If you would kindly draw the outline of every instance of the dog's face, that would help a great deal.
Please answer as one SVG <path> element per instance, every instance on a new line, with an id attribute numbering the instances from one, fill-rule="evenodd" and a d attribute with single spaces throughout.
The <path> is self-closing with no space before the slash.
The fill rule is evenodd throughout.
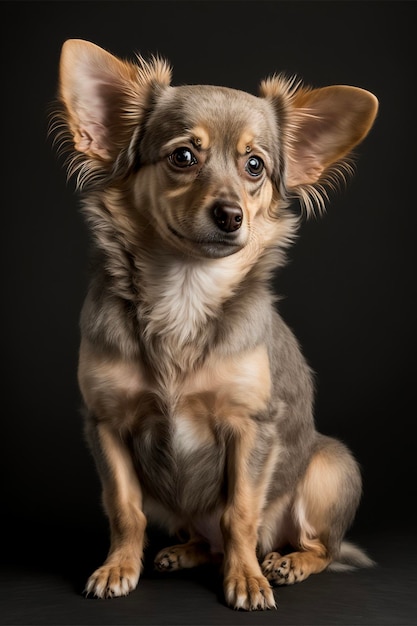
<path id="1" fill-rule="evenodd" d="M 319 205 L 325 195 L 323 187 L 342 160 L 368 133 L 377 112 L 377 99 L 367 91 L 355 87 L 339 86 L 311 89 L 277 75 L 261 83 L 259 97 L 238 90 L 212 86 L 170 86 L 171 72 L 165 61 L 153 58 L 149 63 L 140 58 L 137 64 L 122 61 L 91 43 L 79 40 L 68 40 L 63 47 L 60 72 L 60 99 L 63 106 L 62 119 L 75 149 L 70 161 L 70 174 L 77 172 L 77 182 L 97 184 L 103 189 L 128 189 L 141 228 L 148 224 L 168 246 L 182 254 L 208 258 L 226 257 L 245 249 L 252 258 L 257 258 L 262 250 L 290 240 L 295 222 L 286 211 L 289 194 L 301 197 L 308 208 L 316 201 Z M 123 219 L 135 219 L 125 214 Z"/>
<path id="2" fill-rule="evenodd" d="M 141 167 L 136 184 L 139 197 L 148 194 L 150 209 L 161 233 L 171 244 L 193 255 L 212 257 L 229 256 L 242 248 L 256 235 L 268 238 L 268 231 L 274 231 L 274 220 L 269 210 L 277 193 L 273 178 L 277 168 L 277 127 L 270 104 L 266 101 L 246 93 L 235 90 L 210 86 L 185 86 L 168 89 L 157 102 L 148 119 L 140 146 Z"/>

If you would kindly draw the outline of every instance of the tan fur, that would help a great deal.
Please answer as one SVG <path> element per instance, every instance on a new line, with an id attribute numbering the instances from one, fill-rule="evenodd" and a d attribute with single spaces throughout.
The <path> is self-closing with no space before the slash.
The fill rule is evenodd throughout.
<path id="1" fill-rule="evenodd" d="M 191 130 L 192 142 L 197 146 L 201 147 L 202 150 L 208 150 L 210 146 L 210 137 L 207 129 L 202 126 L 199 126 L 192 129 Z"/>
<path id="2" fill-rule="evenodd" d="M 132 460 L 119 440 L 117 431 L 106 425 L 99 425 L 98 430 L 98 436 L 101 449 L 107 468 L 101 476 L 103 485 L 103 503 L 111 525 L 111 545 L 108 557 L 105 562 L 89 579 L 86 586 L 86 592 L 103 597 L 126 595 L 135 588 L 140 574 L 146 523 L 146 519 L 142 511 L 142 493 L 134 475 Z"/>
<path id="3" fill-rule="evenodd" d="M 276 607 L 271 585 L 292 584 L 347 559 L 354 565 L 371 565 L 365 554 L 342 541 L 360 500 L 361 480 L 358 466 L 346 446 L 315 431 L 312 411 L 314 382 L 293 335 L 278 314 L 269 284 L 271 273 L 285 262 L 285 251 L 296 235 L 299 218 L 289 210 L 291 196 L 299 196 L 310 213 L 326 199 L 326 187 L 348 167 L 347 155 L 368 133 L 378 108 L 375 96 L 359 88 L 341 86 L 312 89 L 277 75 L 262 82 L 259 97 L 236 90 L 205 85 L 172 87 L 170 67 L 161 59 L 123 61 L 89 42 L 69 39 L 63 47 L 60 69 L 60 107 L 52 127 L 64 145 L 73 145 L 67 168 L 85 194 L 83 209 L 92 233 L 95 253 L 91 282 L 82 312 L 78 379 L 85 406 L 85 431 L 102 483 L 104 508 L 110 522 L 111 540 L 108 558 L 88 579 L 85 591 L 100 598 L 125 595 L 135 588 L 141 572 L 147 520 L 155 522 L 173 534 L 187 535 L 189 540 L 158 552 L 154 566 L 163 572 L 212 562 L 221 565 L 226 604 L 238 609 L 250 610 Z"/>

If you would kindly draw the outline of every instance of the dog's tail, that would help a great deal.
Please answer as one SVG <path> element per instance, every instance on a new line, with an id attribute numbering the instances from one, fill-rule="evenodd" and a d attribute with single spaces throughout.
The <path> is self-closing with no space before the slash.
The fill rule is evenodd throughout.
<path id="1" fill-rule="evenodd" d="M 365 551 L 354 544 L 344 540 L 341 545 L 338 557 L 329 565 L 327 569 L 334 572 L 342 572 L 351 571 L 360 568 L 367 568 L 375 566 L 376 562 L 371 559 L 365 552 Z"/>

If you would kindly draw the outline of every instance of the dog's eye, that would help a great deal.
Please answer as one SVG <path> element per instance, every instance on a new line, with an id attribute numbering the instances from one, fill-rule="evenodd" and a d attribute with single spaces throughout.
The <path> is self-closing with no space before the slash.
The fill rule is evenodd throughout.
<path id="1" fill-rule="evenodd" d="M 251 175 L 249 176 L 255 177 L 259 176 L 262 172 L 264 168 L 264 164 L 261 158 L 259 157 L 253 156 L 251 157 L 250 157 L 246 163 L 245 170 Z"/>
<path id="2" fill-rule="evenodd" d="M 169 157 L 170 162 L 175 166 L 179 168 L 186 168 L 196 164 L 198 162 L 191 150 L 185 147 L 180 147 L 175 150 Z"/>

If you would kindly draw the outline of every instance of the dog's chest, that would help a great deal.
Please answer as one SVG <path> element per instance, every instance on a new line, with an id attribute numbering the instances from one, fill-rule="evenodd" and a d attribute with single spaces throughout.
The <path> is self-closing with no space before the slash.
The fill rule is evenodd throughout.
<path id="1" fill-rule="evenodd" d="M 177 406 L 163 403 L 159 399 L 154 403 L 158 406 L 138 420 L 132 439 L 132 449 L 141 484 L 146 494 L 159 501 L 166 507 L 178 513 L 195 513 L 215 507 L 222 492 L 225 463 L 225 445 L 221 438 L 216 437 L 208 411 L 201 408 L 194 415 L 188 402 L 180 401 Z"/>
<path id="2" fill-rule="evenodd" d="M 269 363 L 265 346 L 260 346 L 256 349 L 228 358 L 212 358 L 180 384 L 143 393 L 140 411 L 136 416 L 132 433 L 132 446 L 142 486 L 154 498 L 169 506 L 173 510 L 193 512 L 208 510 L 217 506 L 224 492 L 227 448 L 233 421 L 240 423 L 253 418 L 267 408 L 270 390 Z"/>
<path id="3" fill-rule="evenodd" d="M 99 416 L 114 431 L 124 437 L 131 451 L 144 492 L 174 511 L 199 513 L 216 507 L 223 492 L 227 444 L 234 426 L 239 427 L 268 410 L 271 382 L 267 349 L 264 345 L 230 356 L 220 355 L 213 352 L 200 367 L 191 370 L 184 376 L 153 379 L 147 374 L 145 366 L 135 361 L 108 359 L 97 353 L 85 342 L 80 351 L 79 381 L 87 405 L 92 413 Z"/>

